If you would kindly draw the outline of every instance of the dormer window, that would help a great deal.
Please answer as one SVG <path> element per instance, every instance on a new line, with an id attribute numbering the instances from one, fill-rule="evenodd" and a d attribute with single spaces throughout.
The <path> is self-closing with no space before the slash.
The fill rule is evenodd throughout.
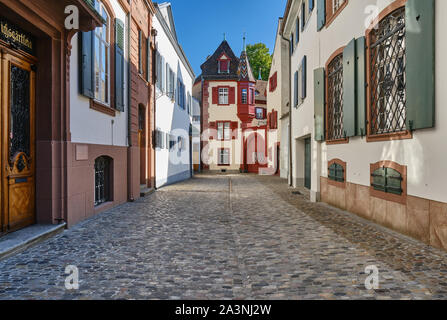
<path id="1" fill-rule="evenodd" d="M 229 73 L 230 63 L 230 59 L 224 54 L 219 58 L 218 63 L 218 72 L 219 74 L 224 73 Z"/>

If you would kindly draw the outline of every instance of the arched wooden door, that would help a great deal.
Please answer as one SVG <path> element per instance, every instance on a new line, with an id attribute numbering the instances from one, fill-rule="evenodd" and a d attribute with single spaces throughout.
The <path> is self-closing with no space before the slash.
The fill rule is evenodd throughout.
<path id="1" fill-rule="evenodd" d="M 4 232 L 13 231 L 35 223 L 35 165 L 36 161 L 35 154 L 35 74 L 32 64 L 19 56 L 3 52 L 1 67 L 1 120 L 2 180 L 1 192 L 2 210 L 2 228 Z"/>

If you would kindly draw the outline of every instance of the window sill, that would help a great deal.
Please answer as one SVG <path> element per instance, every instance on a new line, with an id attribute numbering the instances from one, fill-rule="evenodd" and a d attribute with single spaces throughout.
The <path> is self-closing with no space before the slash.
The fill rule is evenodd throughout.
<path id="1" fill-rule="evenodd" d="M 229 164 L 218 164 L 219 167 L 228 167 L 231 165 Z"/>
<path id="2" fill-rule="evenodd" d="M 90 99 L 90 109 L 97 111 L 110 116 L 115 117 L 116 115 L 116 110 L 93 99 Z"/>
<path id="3" fill-rule="evenodd" d="M 413 138 L 413 134 L 409 131 L 404 131 L 406 132 L 401 132 L 388 134 L 370 135 L 367 136 L 366 141 L 369 142 L 380 142 L 384 141 L 403 140 L 411 139 Z"/>
<path id="4" fill-rule="evenodd" d="M 327 145 L 331 145 L 348 144 L 349 142 L 349 138 L 345 138 L 347 139 L 342 139 L 327 141 L 326 142 Z"/>

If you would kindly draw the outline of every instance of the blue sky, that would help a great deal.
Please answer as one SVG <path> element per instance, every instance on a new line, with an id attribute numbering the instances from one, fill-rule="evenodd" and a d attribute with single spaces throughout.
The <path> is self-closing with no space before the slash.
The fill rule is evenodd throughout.
<path id="1" fill-rule="evenodd" d="M 179 40 L 197 77 L 201 73 L 200 66 L 205 60 L 207 56 L 213 53 L 223 39 L 223 34 L 226 33 L 226 37 L 236 56 L 240 55 L 243 43 L 242 38 L 245 31 L 248 44 L 262 42 L 266 44 L 273 54 L 276 29 L 278 20 L 284 13 L 287 0 L 171 0 L 175 24 Z"/>

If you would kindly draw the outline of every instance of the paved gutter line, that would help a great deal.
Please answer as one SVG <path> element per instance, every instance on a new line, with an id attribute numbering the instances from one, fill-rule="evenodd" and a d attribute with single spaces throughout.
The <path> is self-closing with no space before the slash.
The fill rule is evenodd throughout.
<path id="1" fill-rule="evenodd" d="M 235 244 L 236 253 L 235 255 L 237 259 L 237 266 L 236 266 L 239 271 L 241 275 L 242 281 L 242 289 L 244 297 L 251 297 L 251 286 L 249 283 L 249 278 L 246 266 L 244 262 L 241 245 L 241 241 L 239 235 L 236 230 L 232 225 L 231 227 Z M 232 180 L 233 179 L 229 178 L 229 212 L 231 219 L 232 224 L 235 225 L 236 223 L 236 219 L 234 216 L 233 203 L 232 199 L 233 187 Z M 233 298 L 238 298 L 237 296 Z M 234 289 L 234 283 L 233 286 Z"/>
<path id="2" fill-rule="evenodd" d="M 31 237 L 11 246 L 0 252 L 0 261 L 1 261 L 26 250 L 64 231 L 66 226 L 66 222 L 61 224 L 56 226 L 52 228 L 47 231 L 37 234 Z"/>

